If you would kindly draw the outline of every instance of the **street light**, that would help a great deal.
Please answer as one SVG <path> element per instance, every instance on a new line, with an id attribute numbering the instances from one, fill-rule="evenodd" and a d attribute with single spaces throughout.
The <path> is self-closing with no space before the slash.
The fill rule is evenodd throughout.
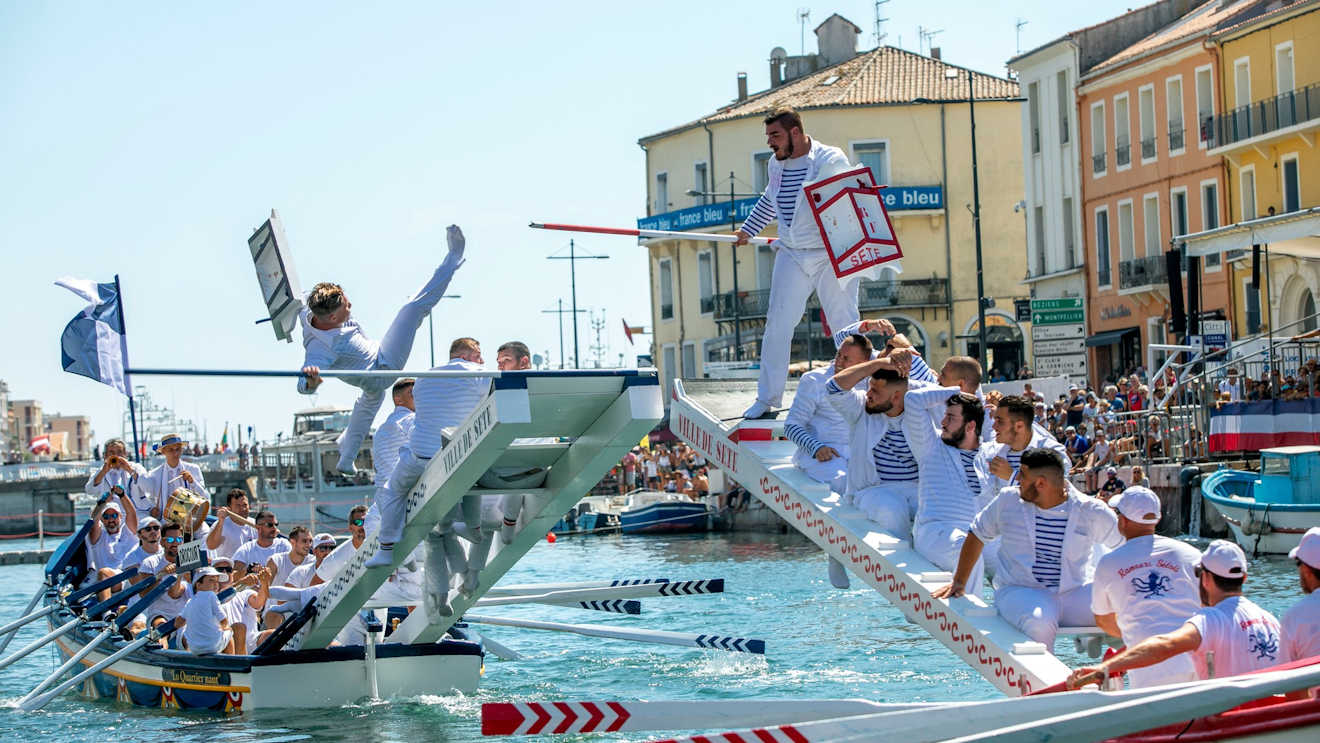
<path id="1" fill-rule="evenodd" d="M 974 108 L 974 93 L 972 72 L 969 68 L 967 72 L 971 139 L 971 150 L 973 185 L 973 214 L 977 279 L 978 327 L 978 359 L 982 367 L 983 379 L 988 379 L 987 357 L 986 300 L 984 292 L 981 229 L 980 220 L 979 183 L 977 162 L 976 131 Z M 944 71 L 946 79 L 956 79 L 959 75 L 959 69 L 949 68 Z"/>
<path id="2" fill-rule="evenodd" d="M 731 250 L 733 269 L 733 314 L 735 349 L 735 359 L 742 360 L 740 301 L 738 283 L 738 273 L 737 244 L 731 243 Z M 734 189 L 735 175 L 732 170 L 729 175 L 729 212 L 731 233 L 737 233 L 735 200 L 740 197 L 746 198 L 759 197 L 760 193 L 736 193 Z M 717 197 L 725 195 L 721 193 L 701 191 L 696 189 L 687 189 L 686 194 L 693 197 Z"/>

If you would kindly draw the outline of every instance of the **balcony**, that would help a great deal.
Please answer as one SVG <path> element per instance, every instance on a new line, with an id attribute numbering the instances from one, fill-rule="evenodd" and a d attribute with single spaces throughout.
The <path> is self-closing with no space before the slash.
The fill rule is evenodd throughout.
<path id="1" fill-rule="evenodd" d="M 1248 104 L 1225 113 L 1205 118 L 1201 121 L 1200 136 L 1210 149 L 1223 147 L 1316 120 L 1320 118 L 1320 82 L 1312 85 Z"/>
<path id="2" fill-rule="evenodd" d="M 1092 155 L 1093 175 L 1103 175 L 1107 170 L 1107 152 L 1103 151 Z"/>
<path id="3" fill-rule="evenodd" d="M 1154 136 L 1147 138 L 1143 138 L 1140 143 L 1141 147 L 1142 160 L 1149 160 L 1155 158 L 1156 154 L 1156 138 Z"/>
<path id="4" fill-rule="evenodd" d="M 863 280 L 859 289 L 858 310 L 880 310 L 896 308 L 947 306 L 949 302 L 949 287 L 947 279 L 939 278 L 921 279 Z M 765 319 L 769 301 L 769 290 L 760 289 L 740 292 L 736 303 L 732 291 L 712 297 L 715 303 L 715 318 L 716 322 L 733 321 L 737 309 L 737 316 L 743 320 Z M 813 296 L 807 305 L 810 310 L 820 306 Z"/>
<path id="5" fill-rule="evenodd" d="M 1127 138 L 1119 138 L 1116 143 L 1116 166 L 1122 167 L 1130 164 L 1131 158 L 1131 145 Z"/>
<path id="6" fill-rule="evenodd" d="M 1176 152 L 1184 149 L 1185 143 L 1185 130 L 1180 122 L 1171 122 L 1168 134 L 1168 147 L 1170 152 Z"/>
<path id="7" fill-rule="evenodd" d="M 700 310 L 702 314 L 708 314 L 713 312 L 716 304 L 716 297 L 712 295 L 710 296 L 702 297 L 700 300 Z"/>
<path id="8" fill-rule="evenodd" d="M 1157 255 L 1125 260 L 1119 263 L 1119 290 L 1140 289 L 1153 286 L 1162 286 L 1167 284 L 1167 273 L 1164 255 Z"/>

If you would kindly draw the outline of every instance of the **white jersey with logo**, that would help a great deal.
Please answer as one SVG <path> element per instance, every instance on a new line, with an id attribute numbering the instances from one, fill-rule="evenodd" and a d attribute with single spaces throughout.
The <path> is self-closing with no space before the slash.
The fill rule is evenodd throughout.
<path id="1" fill-rule="evenodd" d="M 1201 634 L 1201 646 L 1193 653 L 1198 675 L 1203 679 L 1210 678 L 1207 665 L 1207 653 L 1214 653 L 1214 677 L 1219 678 L 1241 674 L 1273 666 L 1284 661 L 1280 624 L 1274 616 L 1241 595 L 1226 598 L 1214 606 L 1203 608 L 1188 620 Z"/>
<path id="2" fill-rule="evenodd" d="M 1294 661 L 1320 655 L 1320 589 L 1305 596 L 1285 613 L 1281 621 L 1284 651 L 1281 661 Z"/>

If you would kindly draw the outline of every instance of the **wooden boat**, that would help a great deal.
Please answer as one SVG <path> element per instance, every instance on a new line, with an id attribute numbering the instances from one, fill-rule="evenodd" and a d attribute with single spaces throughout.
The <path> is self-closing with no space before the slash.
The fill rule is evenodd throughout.
<path id="1" fill-rule="evenodd" d="M 656 534 L 702 532 L 709 530 L 708 508 L 704 501 L 694 501 L 682 494 L 644 490 L 639 490 L 628 494 L 626 505 L 619 517 L 621 530 L 623 534 Z"/>
<path id="2" fill-rule="evenodd" d="M 1285 554 L 1297 546 L 1306 530 L 1320 523 L 1320 446 L 1287 446 L 1261 450 L 1260 472 L 1221 469 L 1202 478 L 1201 496 L 1224 516 L 1237 542 L 1252 554 Z"/>

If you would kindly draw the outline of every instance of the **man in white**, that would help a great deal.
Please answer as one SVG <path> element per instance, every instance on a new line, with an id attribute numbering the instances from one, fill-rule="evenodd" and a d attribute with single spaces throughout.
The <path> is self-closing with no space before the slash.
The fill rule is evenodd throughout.
<path id="1" fill-rule="evenodd" d="M 90 518 L 90 527 L 85 539 L 88 563 L 87 582 L 91 583 L 104 578 L 108 578 L 119 572 L 121 562 L 138 544 L 137 533 L 137 516 L 126 495 L 115 498 L 107 492 L 93 509 Z"/>
<path id="2" fill-rule="evenodd" d="M 234 650 L 233 634 L 228 617 L 222 608 L 217 595 L 220 584 L 220 572 L 208 566 L 196 570 L 194 593 L 175 622 L 183 626 L 183 637 L 189 651 L 196 655 L 206 655 L 218 653 L 232 654 Z"/>
<path id="3" fill-rule="evenodd" d="M 838 347 L 835 358 L 829 366 L 804 373 L 799 382 L 792 405 L 785 420 L 784 433 L 797 446 L 792 463 L 817 482 L 829 484 L 833 492 L 846 493 L 850 452 L 849 444 L 850 425 L 827 399 L 826 386 L 835 373 L 868 361 L 871 355 L 872 344 L 864 335 L 847 336 Z"/>
<path id="4" fill-rule="evenodd" d="M 1101 557 L 1095 569 L 1091 606 L 1096 625 L 1131 647 L 1154 635 L 1175 631 L 1200 609 L 1198 581 L 1193 572 L 1201 554 L 1193 547 L 1180 541 L 1154 534 L 1161 515 L 1161 502 L 1152 490 L 1134 485 L 1109 503 L 1117 512 L 1119 532 L 1127 539 L 1121 546 Z M 1132 669 L 1128 674 L 1130 688 L 1140 688 L 1197 680 L 1196 670 L 1189 655 L 1181 654 L 1149 667 Z"/>
<path id="5" fill-rule="evenodd" d="M 260 641 L 259 616 L 268 600 L 271 575 L 266 569 L 248 573 L 240 581 L 233 581 L 233 559 L 226 557 L 218 557 L 211 561 L 210 567 L 219 572 L 220 590 L 225 590 L 232 583 L 236 593 L 220 603 L 221 607 L 229 621 L 233 634 L 234 654 L 246 655 L 250 637 L 254 648 Z"/>
<path id="6" fill-rule="evenodd" d="M 768 161 L 768 184 L 745 222 L 735 234 L 738 246 L 746 243 L 775 219 L 779 225 L 766 322 L 762 343 L 757 399 L 744 415 L 747 419 L 766 416 L 781 404 L 787 373 L 792 335 L 814 289 L 830 327 L 842 328 L 859 320 L 857 306 L 858 278 L 841 283 L 835 274 L 818 226 L 811 214 L 802 186 L 837 174 L 849 168 L 847 157 L 839 148 L 825 145 L 805 134 L 800 115 L 790 108 L 775 108 L 764 119 L 767 144 L 775 156 Z"/>
<path id="7" fill-rule="evenodd" d="M 161 534 L 161 525 L 158 520 L 150 516 L 146 516 L 138 524 L 137 530 L 138 544 L 122 558 L 119 564 L 119 570 L 123 571 L 133 567 L 139 567 L 144 559 L 155 554 L 160 550 Z M 134 583 L 139 582 L 143 579 L 139 577 L 130 581 Z"/>
<path id="8" fill-rule="evenodd" d="M 463 262 L 465 239 L 457 225 L 447 227 L 448 252 L 444 260 L 421 290 L 406 303 L 393 320 L 382 341 L 378 343 L 366 337 L 357 322 L 351 318 L 351 304 L 339 285 L 323 282 L 314 287 L 300 316 L 305 350 L 304 375 L 298 382 L 298 392 L 312 394 L 322 382 L 319 372 L 322 368 L 338 370 L 401 370 L 406 365 L 418 328 L 442 297 L 453 275 Z M 347 427 L 338 440 L 339 455 L 338 468 L 349 475 L 355 472 L 354 461 L 384 398 L 384 392 L 394 381 L 386 377 L 348 377 L 343 380 L 362 391 L 355 404 Z"/>
<path id="9" fill-rule="evenodd" d="M 215 522 L 206 537 L 206 546 L 212 561 L 217 557 L 233 557 L 242 544 L 257 538 L 255 523 L 250 517 L 250 502 L 246 491 L 240 488 L 232 488 L 226 496 L 226 505 L 216 509 Z"/>
<path id="10" fill-rule="evenodd" d="M 162 438 L 161 442 L 153 446 L 153 450 L 164 456 L 165 461 L 137 480 L 138 493 L 135 497 L 140 504 L 149 504 L 149 515 L 161 520 L 171 494 L 177 489 L 186 488 L 209 502 L 210 498 L 200 467 L 194 463 L 183 461 L 181 457 L 187 442 L 176 434 L 168 434 Z"/>
<path id="11" fill-rule="evenodd" d="M 84 493 L 98 499 L 108 491 L 117 496 L 126 495 L 133 499 L 132 506 L 139 518 L 149 516 L 152 503 L 136 500 L 140 493 L 134 486 L 139 478 L 146 475 L 146 469 L 142 465 L 128 460 L 126 446 L 122 439 L 115 438 L 107 441 L 103 449 L 103 465 L 91 473 L 84 487 Z"/>
<path id="12" fill-rule="evenodd" d="M 934 386 L 907 390 L 903 426 L 907 442 L 919 467 L 918 500 L 912 531 L 916 551 L 943 570 L 952 570 L 959 565 L 959 555 L 976 512 L 986 463 L 979 458 L 982 428 L 985 418 L 984 406 L 978 398 L 957 388 Z M 983 571 L 978 548 L 977 558 L 970 563 L 964 580 L 979 596 Z"/>
<path id="13" fill-rule="evenodd" d="M 261 511 L 254 517 L 257 535 L 255 539 L 243 543 L 233 555 L 235 570 L 235 580 L 241 580 L 247 572 L 266 567 L 270 558 L 277 554 L 291 549 L 290 541 L 279 535 L 279 521 L 271 511 Z"/>
<path id="14" fill-rule="evenodd" d="M 399 461 L 386 483 L 377 483 L 376 497 L 381 519 L 379 535 L 380 548 L 364 565 L 369 568 L 389 566 L 393 561 L 393 546 L 402 536 L 407 498 L 434 456 L 442 449 L 445 442 L 445 430 L 455 428 L 462 423 L 488 393 L 491 386 L 489 377 L 421 378 L 414 387 L 413 394 L 416 412 L 413 429 L 407 446 L 400 450 Z M 464 337 L 451 342 L 449 361 L 434 370 L 477 371 L 483 369 L 483 361 L 479 344 L 475 339 Z"/>
<path id="15" fill-rule="evenodd" d="M 1284 660 L 1280 625 L 1274 616 L 1241 595 L 1247 575 L 1246 556 L 1237 545 L 1225 540 L 1214 540 L 1202 554 L 1194 570 L 1198 580 L 1202 607 L 1176 630 L 1156 635 L 1124 650 L 1098 665 L 1078 668 L 1067 679 L 1069 688 L 1077 688 L 1088 683 L 1101 683 L 1108 675 L 1153 665 L 1183 653 L 1192 654 L 1199 679 L 1234 676 L 1276 665 Z"/>
<path id="16" fill-rule="evenodd" d="M 153 584 L 147 590 L 156 587 L 166 576 L 178 574 L 178 580 L 149 606 L 144 614 L 150 626 L 154 626 L 162 621 L 172 620 L 181 613 L 192 593 L 187 573 L 178 573 L 178 552 L 183 543 L 182 529 L 176 524 L 168 523 L 162 527 L 162 549 L 155 554 L 145 558 L 139 566 L 140 574 L 154 576 Z"/>
<path id="17" fill-rule="evenodd" d="M 1091 610 L 1091 555 L 1095 546 L 1117 547 L 1122 540 L 1114 513 L 1100 500 L 1081 494 L 1066 481 L 1063 460 L 1052 449 L 1034 448 L 1022 453 L 1018 487 L 1006 487 L 976 515 L 960 554 L 952 583 L 931 593 L 938 598 L 962 596 L 986 542 L 1002 536 L 995 572 L 994 605 L 1001 616 L 1032 639 L 1051 649 L 1060 625 L 1087 625 L 1094 619 Z"/>
<path id="18" fill-rule="evenodd" d="M 377 429 L 373 437 L 372 450 L 372 458 L 378 484 L 386 482 L 398 462 L 400 449 L 407 443 L 412 431 L 415 416 L 414 409 L 413 388 L 416 380 L 408 377 L 395 382 L 392 389 L 392 396 L 395 407 Z"/>
<path id="19" fill-rule="evenodd" d="M 978 503 L 978 510 L 995 497 L 1002 488 L 1015 484 L 1019 471 L 1022 453 L 1030 448 L 1047 448 L 1057 452 L 1066 464 L 1069 460 L 1064 445 L 1057 441 L 1045 428 L 1034 425 L 1034 402 L 1025 397 L 1009 395 L 1001 398 L 992 415 L 994 440 L 981 444 L 980 455 L 988 475 L 983 482 Z"/>
<path id="20" fill-rule="evenodd" d="M 1283 638 L 1283 661 L 1294 661 L 1320 655 L 1320 590 L 1320 544 L 1320 527 L 1312 527 L 1303 536 L 1298 546 L 1288 553 L 1297 563 L 1300 584 L 1305 596 L 1284 614 L 1281 623 Z"/>
<path id="21" fill-rule="evenodd" d="M 1218 382 L 1217 389 L 1222 400 L 1224 395 L 1228 395 L 1228 402 L 1239 402 L 1242 398 L 1240 380 L 1236 367 L 1230 367 L 1227 372 L 1227 376 Z"/>

